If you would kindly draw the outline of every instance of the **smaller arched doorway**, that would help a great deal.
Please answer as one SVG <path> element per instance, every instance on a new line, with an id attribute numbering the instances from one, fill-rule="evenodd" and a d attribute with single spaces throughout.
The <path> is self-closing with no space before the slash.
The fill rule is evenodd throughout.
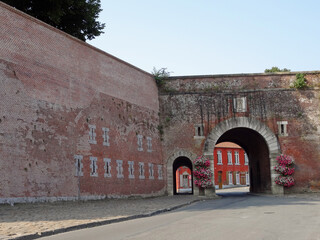
<path id="1" fill-rule="evenodd" d="M 179 157 L 174 160 L 173 165 L 173 170 L 172 175 L 174 176 L 173 179 L 173 193 L 174 195 L 181 194 L 193 194 L 193 185 L 192 170 L 193 168 L 192 163 L 190 159 L 186 157 Z"/>

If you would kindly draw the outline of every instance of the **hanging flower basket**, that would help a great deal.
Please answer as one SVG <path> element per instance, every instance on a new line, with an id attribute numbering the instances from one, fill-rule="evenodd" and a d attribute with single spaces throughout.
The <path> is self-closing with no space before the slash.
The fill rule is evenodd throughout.
<path id="1" fill-rule="evenodd" d="M 199 187 L 200 188 L 208 188 L 213 186 L 212 179 L 213 173 L 211 169 L 208 167 L 210 167 L 210 163 L 209 159 L 208 159 L 202 155 L 196 158 L 193 163 L 194 163 L 195 168 L 193 172 L 193 174 L 195 178 L 195 185 Z"/>
<path id="2" fill-rule="evenodd" d="M 294 166 L 294 162 L 292 158 L 289 156 L 285 155 L 281 155 L 276 158 L 276 159 L 278 163 L 274 168 L 275 171 L 280 174 L 280 175 L 275 178 L 275 183 L 286 187 L 290 187 L 294 185 L 295 185 L 295 180 L 292 176 L 295 170 Z"/>
<path id="3" fill-rule="evenodd" d="M 293 177 L 291 176 L 280 176 L 282 175 L 278 176 L 275 179 L 275 183 L 279 185 L 285 186 L 286 187 L 290 187 L 294 185 L 295 185 L 295 181 Z"/>
<path id="4" fill-rule="evenodd" d="M 293 164 L 294 162 L 292 158 L 293 157 L 291 157 L 287 155 L 281 155 L 277 157 L 276 160 L 277 161 L 279 165 L 284 165 L 289 166 Z"/>
<path id="5" fill-rule="evenodd" d="M 295 169 L 296 168 L 292 167 L 291 168 L 287 166 L 283 165 L 276 165 L 274 168 L 275 171 L 285 176 L 290 176 L 294 173 Z"/>

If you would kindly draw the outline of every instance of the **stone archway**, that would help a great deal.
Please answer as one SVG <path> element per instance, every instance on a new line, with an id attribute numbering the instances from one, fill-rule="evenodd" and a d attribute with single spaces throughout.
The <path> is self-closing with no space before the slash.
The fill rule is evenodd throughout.
<path id="1" fill-rule="evenodd" d="M 283 187 L 275 184 L 273 179 L 278 175 L 271 171 L 274 167 L 276 163 L 276 157 L 281 153 L 278 141 L 274 133 L 264 124 L 256 119 L 244 117 L 239 117 L 235 118 L 232 118 L 222 122 L 215 126 L 215 127 L 208 136 L 206 141 L 204 155 L 210 158 L 213 166 L 213 154 L 214 148 L 217 143 L 225 141 L 231 141 L 243 147 L 248 154 L 249 152 L 249 162 L 250 160 L 250 156 L 253 163 L 253 169 L 252 167 L 253 174 L 252 176 L 257 182 L 253 190 L 254 192 L 269 191 L 273 194 L 283 194 Z"/>
<path id="2" fill-rule="evenodd" d="M 178 179 L 177 172 L 180 167 L 185 167 L 191 171 L 192 174 L 193 168 L 193 162 L 192 164 L 193 159 L 190 159 L 186 157 L 179 157 L 175 159 L 173 163 L 173 172 L 172 170 L 173 178 L 173 194 L 175 195 L 180 194 L 184 194 L 184 193 L 178 192 L 177 188 L 180 188 L 176 185 L 178 181 L 180 186 L 181 186 L 180 179 Z M 191 193 L 185 193 L 187 194 L 193 194 L 193 190 L 194 188 L 192 183 L 191 185 Z M 192 177 L 191 175 L 191 179 L 193 179 Z M 180 190 L 182 189 L 178 189 Z M 188 181 L 189 183 L 189 180 Z"/>
<path id="3" fill-rule="evenodd" d="M 196 158 L 196 154 L 193 153 L 188 151 L 182 150 L 178 150 L 180 151 L 177 151 L 168 158 L 167 163 L 167 189 L 168 195 L 173 195 L 174 193 L 174 185 L 173 183 L 175 179 L 175 176 L 173 176 L 173 166 L 176 159 L 181 158 L 187 158 L 192 162 Z M 193 190 L 196 191 L 196 189 Z"/>

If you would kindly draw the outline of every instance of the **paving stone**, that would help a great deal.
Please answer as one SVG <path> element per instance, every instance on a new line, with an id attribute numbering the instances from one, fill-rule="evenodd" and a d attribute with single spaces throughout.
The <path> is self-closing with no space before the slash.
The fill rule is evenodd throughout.
<path id="1" fill-rule="evenodd" d="M 112 199 L 95 201 L 67 202 L 44 203 L 24 204 L 17 204 L 13 206 L 7 205 L 0 205 L 0 239 L 6 240 L 38 233 L 66 228 L 79 225 L 115 219 L 144 214 L 149 214 L 160 210 L 167 209 L 186 204 L 203 199 L 195 196 L 187 195 L 181 196 L 167 196 L 154 198 L 118 199 Z"/>

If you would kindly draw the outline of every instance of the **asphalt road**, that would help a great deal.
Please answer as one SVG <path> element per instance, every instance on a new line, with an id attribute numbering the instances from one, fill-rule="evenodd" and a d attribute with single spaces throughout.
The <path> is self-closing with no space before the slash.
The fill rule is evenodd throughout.
<path id="1" fill-rule="evenodd" d="M 159 240 L 176 239 L 174 240 L 215 239 L 233 240 L 264 239 L 276 240 L 274 239 L 320 240 L 320 199 L 292 197 L 255 196 L 244 193 L 220 193 L 223 197 L 220 199 L 198 202 L 186 207 L 167 213 L 151 217 L 139 219 L 97 227 L 65 233 L 43 238 L 48 240 L 61 239 L 67 240 L 92 239 L 96 240 L 109 239 L 116 240 L 120 239 Z"/>

